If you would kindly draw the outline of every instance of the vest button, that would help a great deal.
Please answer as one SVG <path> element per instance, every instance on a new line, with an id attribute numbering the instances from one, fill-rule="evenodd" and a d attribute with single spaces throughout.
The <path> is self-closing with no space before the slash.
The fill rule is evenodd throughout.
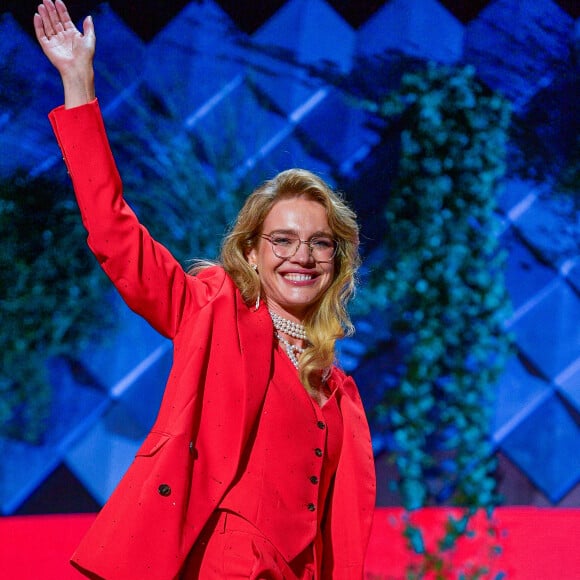
<path id="1" fill-rule="evenodd" d="M 169 485 L 165 484 L 161 484 L 158 488 L 158 490 L 159 494 L 165 497 L 169 496 L 171 493 L 171 488 Z"/>
<path id="2" fill-rule="evenodd" d="M 316 456 L 318 457 L 322 457 L 323 453 L 322 449 L 318 448 L 317 447 L 314 451 Z"/>
<path id="3" fill-rule="evenodd" d="M 323 429 L 325 429 L 325 423 L 322 421 L 318 421 L 317 424 L 318 428 Z"/>
<path id="4" fill-rule="evenodd" d="M 315 504 L 311 503 L 309 503 L 307 507 L 308 510 L 312 512 L 316 510 Z"/>
<path id="5" fill-rule="evenodd" d="M 309 478 L 311 483 L 313 484 L 317 484 L 319 480 L 317 479 L 319 478 L 313 475 Z"/>

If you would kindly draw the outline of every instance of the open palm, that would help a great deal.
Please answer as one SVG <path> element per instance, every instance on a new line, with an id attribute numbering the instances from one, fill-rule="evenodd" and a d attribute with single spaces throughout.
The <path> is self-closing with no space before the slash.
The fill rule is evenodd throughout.
<path id="1" fill-rule="evenodd" d="M 52 0 L 44 0 L 38 7 L 38 12 L 34 16 L 34 27 L 37 39 L 43 51 L 49 60 L 62 75 L 66 75 L 69 71 L 82 68 L 91 65 L 95 50 L 95 37 L 93 24 L 89 17 L 84 20 L 82 33 L 76 28 L 69 15 L 63 0 L 57 0 L 53 4 Z"/>

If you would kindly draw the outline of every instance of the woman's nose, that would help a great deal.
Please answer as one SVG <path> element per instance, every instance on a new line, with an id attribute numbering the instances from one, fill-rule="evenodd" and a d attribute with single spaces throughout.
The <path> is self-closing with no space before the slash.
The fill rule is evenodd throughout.
<path id="1" fill-rule="evenodd" d="M 309 242 L 300 240 L 299 246 L 296 252 L 293 257 L 293 261 L 294 260 L 300 263 L 307 263 L 313 261 L 312 253 Z"/>

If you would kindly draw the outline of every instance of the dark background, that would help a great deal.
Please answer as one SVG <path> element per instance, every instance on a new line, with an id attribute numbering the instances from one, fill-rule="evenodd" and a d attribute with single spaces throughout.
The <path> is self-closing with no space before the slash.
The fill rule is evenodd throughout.
<path id="1" fill-rule="evenodd" d="M 135 2 L 119 0 L 110 0 L 108 3 L 143 40 L 149 40 L 185 6 L 189 4 L 188 0 L 142 0 Z M 255 0 L 250 2 L 234 0 L 219 0 L 215 2 L 225 10 L 241 30 L 251 34 L 281 7 L 285 4 L 285 0 Z M 330 0 L 326 2 L 356 29 L 387 2 L 378 0 Z M 444 5 L 461 23 L 466 23 L 476 17 L 483 8 L 489 4 L 490 0 L 440 0 L 440 4 Z M 8 0 L 2 3 L 2 12 L 6 11 L 11 12 L 18 22 L 26 29 L 32 32 L 32 16 L 38 3 L 30 0 Z M 102 2 L 94 0 L 71 0 L 67 5 L 73 19 L 81 18 Z M 555 2 L 574 18 L 580 17 L 580 3 L 576 0 L 556 0 Z"/>

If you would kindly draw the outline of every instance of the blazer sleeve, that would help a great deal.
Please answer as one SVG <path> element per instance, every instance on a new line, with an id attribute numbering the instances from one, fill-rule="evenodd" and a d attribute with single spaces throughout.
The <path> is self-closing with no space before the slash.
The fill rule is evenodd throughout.
<path id="1" fill-rule="evenodd" d="M 224 282 L 225 274 L 222 269 L 215 269 L 215 275 L 198 278 L 186 274 L 180 264 L 163 245 L 155 241 L 123 198 L 122 182 L 111 151 L 97 99 L 85 105 L 69 109 L 58 107 L 48 115 L 73 184 L 83 223 L 88 233 L 88 245 L 102 267 L 131 309 L 146 318 L 153 327 L 168 338 L 174 338 L 186 313 L 195 307 L 200 308 L 214 296 Z"/>

